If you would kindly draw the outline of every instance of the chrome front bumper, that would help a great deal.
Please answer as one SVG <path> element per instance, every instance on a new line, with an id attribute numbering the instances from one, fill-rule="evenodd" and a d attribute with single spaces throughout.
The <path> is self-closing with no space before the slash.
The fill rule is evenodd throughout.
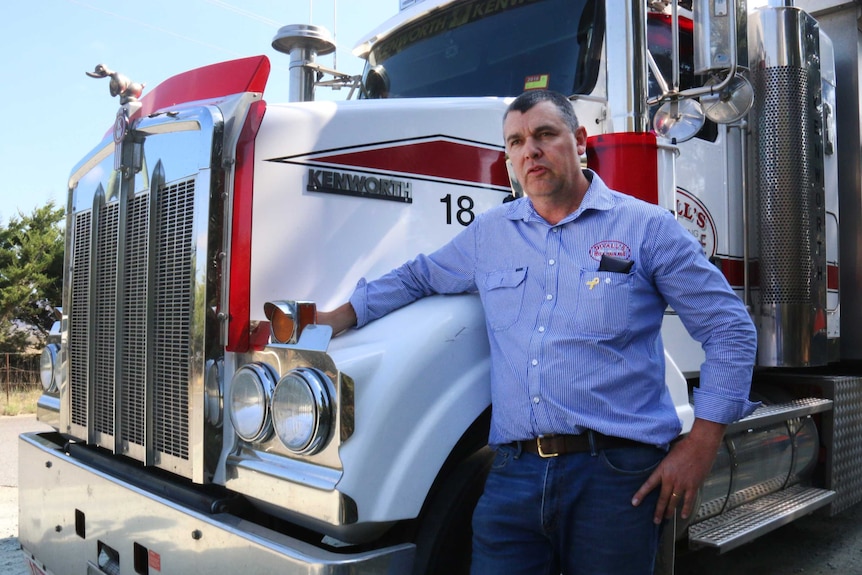
<path id="1" fill-rule="evenodd" d="M 100 561 L 105 562 L 107 555 L 115 555 L 121 574 L 215 573 L 360 574 L 408 573 L 411 569 L 415 548 L 409 543 L 361 553 L 336 553 L 265 528 L 228 513 L 204 513 L 188 508 L 90 467 L 68 455 L 46 434 L 30 433 L 19 437 L 19 540 L 25 553 L 37 564 L 55 575 L 97 573 Z"/>

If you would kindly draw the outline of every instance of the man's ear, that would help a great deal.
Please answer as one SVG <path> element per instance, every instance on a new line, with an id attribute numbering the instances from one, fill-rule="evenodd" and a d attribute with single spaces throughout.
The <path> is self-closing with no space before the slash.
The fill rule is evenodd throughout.
<path id="1" fill-rule="evenodd" d="M 585 153 L 587 136 L 586 130 L 583 126 L 579 126 L 575 132 L 575 136 L 577 147 L 577 151 L 578 155 L 582 155 Z"/>

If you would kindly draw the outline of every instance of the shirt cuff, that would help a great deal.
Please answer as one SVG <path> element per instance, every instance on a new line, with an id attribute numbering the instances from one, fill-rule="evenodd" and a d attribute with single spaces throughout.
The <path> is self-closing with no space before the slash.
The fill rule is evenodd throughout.
<path id="1" fill-rule="evenodd" d="M 368 323 L 367 302 L 367 283 L 365 278 L 361 278 L 358 283 L 353 293 L 349 299 L 349 301 L 353 308 L 357 319 L 356 328 L 360 328 Z"/>
<path id="2" fill-rule="evenodd" d="M 760 402 L 752 402 L 745 398 L 736 398 L 719 395 L 699 388 L 694 388 L 694 407 L 695 417 L 721 424 L 729 424 L 750 415 L 756 408 L 760 406 Z"/>

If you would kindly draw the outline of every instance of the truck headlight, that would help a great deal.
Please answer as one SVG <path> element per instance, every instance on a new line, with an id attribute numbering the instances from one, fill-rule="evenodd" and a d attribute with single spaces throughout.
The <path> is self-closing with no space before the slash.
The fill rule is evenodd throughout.
<path id="1" fill-rule="evenodd" d="M 326 375 L 316 369 L 306 368 L 298 368 L 287 373 L 278 383 L 272 396 L 272 417 L 276 434 L 285 447 L 294 453 L 308 455 L 318 452 L 326 445 L 332 428 L 333 414 L 332 398 L 334 394 L 331 381 Z"/>
<path id="2" fill-rule="evenodd" d="M 57 387 L 56 382 L 56 371 L 57 355 L 60 347 L 56 344 L 52 343 L 47 345 L 41 353 L 40 362 L 40 373 L 41 383 L 45 392 L 56 391 Z"/>
<path id="3" fill-rule="evenodd" d="M 237 435 L 244 440 L 250 442 L 262 441 L 268 437 L 272 429 L 271 421 L 268 408 L 275 381 L 277 376 L 271 367 L 262 363 L 249 363 L 237 370 L 232 380 L 230 394 L 230 418 Z"/>

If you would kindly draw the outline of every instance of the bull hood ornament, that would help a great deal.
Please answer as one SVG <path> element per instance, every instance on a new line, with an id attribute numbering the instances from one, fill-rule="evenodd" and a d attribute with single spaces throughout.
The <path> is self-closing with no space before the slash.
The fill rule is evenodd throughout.
<path id="1" fill-rule="evenodd" d="M 93 78 L 110 78 L 109 89 L 112 97 L 119 96 L 121 105 L 124 105 L 128 103 L 137 102 L 143 91 L 145 84 L 131 81 L 128 77 L 120 73 L 112 71 L 102 64 L 98 64 L 95 68 L 93 72 L 86 72 L 87 75 Z"/>

